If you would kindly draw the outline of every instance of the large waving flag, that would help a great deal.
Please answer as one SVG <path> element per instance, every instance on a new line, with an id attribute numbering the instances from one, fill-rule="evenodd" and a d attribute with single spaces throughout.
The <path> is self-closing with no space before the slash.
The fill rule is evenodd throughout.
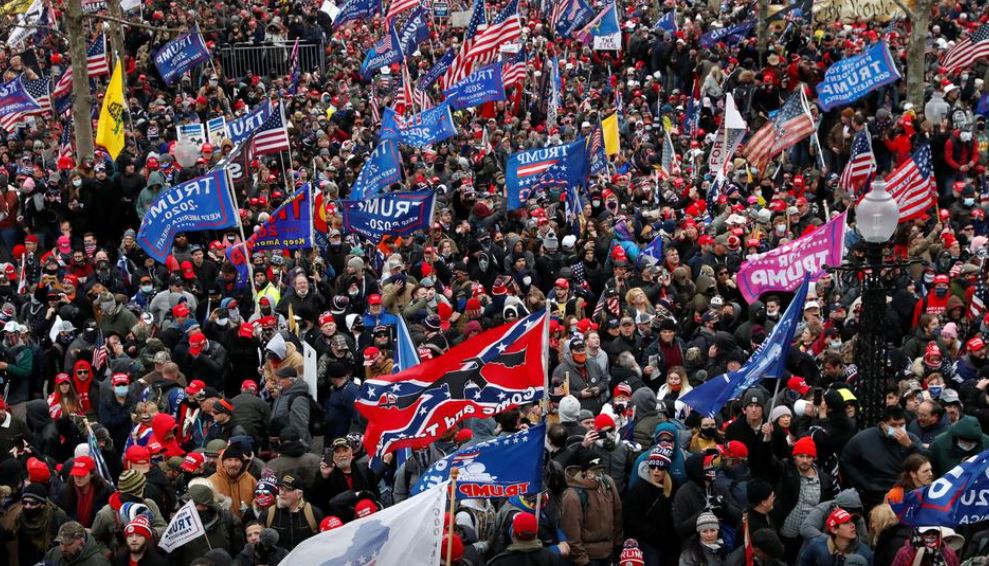
<path id="1" fill-rule="evenodd" d="M 718 28 L 702 35 L 700 39 L 700 43 L 703 48 L 709 49 L 721 41 L 729 46 L 731 46 L 747 36 L 755 27 L 757 22 L 754 18 L 726 28 Z"/>
<path id="2" fill-rule="evenodd" d="M 966 459 L 931 484 L 905 494 L 902 502 L 890 503 L 901 523 L 911 526 L 923 526 L 934 525 L 944 527 L 954 527 L 984 522 L 986 518 L 985 494 L 989 489 L 989 451 L 984 451 L 979 454 Z M 975 418 L 966 415 L 966 419 Z"/>
<path id="3" fill-rule="evenodd" d="M 453 120 L 450 105 L 445 102 L 435 107 L 425 110 L 417 114 L 404 118 L 390 108 L 385 109 L 382 117 L 380 139 L 396 139 L 401 143 L 415 147 L 424 147 L 452 137 L 457 133 Z"/>
<path id="4" fill-rule="evenodd" d="M 166 84 L 171 84 L 187 72 L 210 60 L 210 55 L 205 40 L 196 25 L 191 33 L 181 35 L 161 47 L 154 55 L 154 63 L 162 78 Z M 298 41 L 293 51 L 293 56 L 297 59 Z"/>
<path id="5" fill-rule="evenodd" d="M 516 406 L 539 401 L 544 396 L 545 364 L 543 354 L 546 347 L 548 316 L 544 309 L 518 320 L 487 331 L 450 349 L 447 353 L 399 373 L 365 380 L 356 403 L 357 409 L 369 423 L 364 438 L 365 446 L 369 454 L 382 455 L 403 447 L 422 447 L 434 442 L 465 418 L 484 418 Z"/>
<path id="6" fill-rule="evenodd" d="M 932 154 L 929 143 L 917 148 L 912 155 L 886 177 L 888 192 L 897 203 L 899 208 L 899 221 L 903 222 L 911 220 L 924 214 L 926 210 L 936 203 L 936 185 L 933 173 Z"/>
<path id="7" fill-rule="evenodd" d="M 983 24 L 963 40 L 959 41 L 944 54 L 941 60 L 941 66 L 946 68 L 945 74 L 949 74 L 959 69 L 965 68 L 973 64 L 976 60 L 989 55 L 989 24 Z"/>
<path id="8" fill-rule="evenodd" d="M 449 485 L 442 484 L 415 496 L 365 517 L 354 520 L 340 527 L 313 536 L 300 543 L 281 562 L 285 564 L 334 566 L 380 566 L 406 564 L 411 565 L 437 565 L 441 563 L 441 551 L 443 535 L 446 531 L 443 525 L 443 516 L 446 510 Z"/>
<path id="9" fill-rule="evenodd" d="M 274 211 L 266 222 L 259 226 L 257 230 L 248 238 L 247 245 L 249 251 L 275 249 L 305 249 L 313 247 L 313 227 L 312 192 L 308 182 Z"/>
<path id="10" fill-rule="evenodd" d="M 348 200 L 355 201 L 361 201 L 381 194 L 388 186 L 401 180 L 401 155 L 394 140 L 383 139 L 375 148 L 368 158 L 351 188 Z"/>
<path id="11" fill-rule="evenodd" d="M 288 123 L 284 115 L 284 105 L 280 103 L 271 110 L 270 114 L 254 133 L 254 138 L 251 146 L 252 154 L 261 155 L 281 152 L 290 150 L 290 144 L 288 132 Z"/>
<path id="12" fill-rule="evenodd" d="M 869 180 L 876 171 L 877 167 L 871 142 L 871 138 L 867 126 L 856 134 L 852 142 L 850 158 L 839 180 L 839 187 L 854 197 L 865 187 Z"/>
<path id="13" fill-rule="evenodd" d="M 106 39 L 105 34 L 101 33 L 87 48 L 87 71 L 90 78 L 107 75 L 110 74 L 109 60 L 106 45 Z"/>
<path id="14" fill-rule="evenodd" d="M 659 173 L 661 178 L 666 179 L 672 178 L 680 175 L 680 159 L 677 155 L 669 133 L 670 132 L 666 131 L 664 137 L 663 149 Z"/>
<path id="15" fill-rule="evenodd" d="M 457 496 L 468 498 L 509 497 L 539 493 L 542 488 L 542 474 L 546 429 L 544 422 L 526 430 L 462 448 L 433 464 L 419 479 L 411 492 L 417 494 L 444 483 L 449 479 L 450 470 L 455 467 L 460 470 L 456 484 Z"/>
<path id="16" fill-rule="evenodd" d="M 402 45 L 397 28 L 393 26 L 385 35 L 372 46 L 361 65 L 360 72 L 362 77 L 368 80 L 381 68 L 402 60 L 404 56 L 402 50 Z"/>
<path id="17" fill-rule="evenodd" d="M 429 23 L 431 19 L 431 15 L 430 11 L 419 5 L 415 10 L 411 12 L 400 30 L 399 35 L 403 54 L 410 55 L 414 53 L 417 49 L 419 44 L 429 39 L 430 34 Z M 417 4 L 419 0 L 412 0 Z"/>
<path id="18" fill-rule="evenodd" d="M 569 144 L 526 150 L 513 154 L 508 158 L 506 168 L 506 187 L 508 198 L 508 210 L 520 209 L 533 190 L 546 185 L 583 185 L 589 173 L 589 161 L 587 157 L 587 144 L 583 137 Z"/>
<path id="19" fill-rule="evenodd" d="M 654 29 L 668 32 L 670 33 L 674 33 L 678 31 L 678 26 L 676 18 L 676 8 L 668 12 L 656 22 Z"/>
<path id="20" fill-rule="evenodd" d="M 574 32 L 590 20 L 594 16 L 593 8 L 584 0 L 559 0 L 553 7 L 550 20 L 550 25 L 559 37 L 568 38 L 572 36 Z"/>
<path id="21" fill-rule="evenodd" d="M 124 117 L 126 106 L 123 90 L 122 64 L 118 59 L 115 65 L 112 76 L 103 99 L 102 107 L 99 116 L 97 131 L 95 142 L 106 149 L 114 161 L 125 146 Z"/>
<path id="22" fill-rule="evenodd" d="M 473 6 L 471 15 L 461 43 L 460 50 L 447 67 L 441 86 L 452 84 L 464 78 L 470 71 L 470 62 L 469 58 L 470 50 L 481 27 L 487 25 L 487 21 L 485 0 L 475 0 Z"/>
<path id="23" fill-rule="evenodd" d="M 615 3 L 611 3 L 603 8 L 601 12 L 583 28 L 575 34 L 575 38 L 585 44 L 592 43 L 595 50 L 620 50 L 621 42 L 621 32 L 617 9 Z"/>
<path id="24" fill-rule="evenodd" d="M 381 4 L 380 0 L 350 0 L 341 7 L 333 23 L 334 30 L 348 22 L 362 20 L 370 20 L 373 16 L 381 11 Z"/>
<path id="25" fill-rule="evenodd" d="M 527 73 L 527 54 L 526 50 L 523 46 L 515 53 L 503 58 L 502 80 L 504 88 L 507 90 L 516 84 L 524 83 Z"/>
<path id="26" fill-rule="evenodd" d="M 604 137 L 602 128 L 600 121 L 595 127 L 588 139 L 588 157 L 590 161 L 590 174 L 593 175 L 603 174 L 607 172 L 608 159 L 605 149 Z"/>
<path id="27" fill-rule="evenodd" d="M 738 146 L 747 130 L 747 124 L 737 109 L 732 94 L 725 94 L 725 112 L 723 122 L 715 137 L 709 156 L 709 169 L 719 174 L 724 174 Z"/>
<path id="28" fill-rule="evenodd" d="M 31 116 L 38 116 L 52 111 L 52 105 L 51 96 L 49 93 L 51 80 L 50 77 L 44 77 L 40 79 L 23 81 L 24 88 L 27 93 L 37 104 L 39 108 L 20 112 L 16 112 L 5 114 L 0 117 L 0 127 L 9 132 L 13 130 L 24 123 L 25 119 Z"/>
<path id="29" fill-rule="evenodd" d="M 440 58 L 438 58 L 431 69 L 419 78 L 417 85 L 419 89 L 426 91 L 434 83 L 444 75 L 450 67 L 456 57 L 456 53 L 453 48 L 449 48 Z"/>
<path id="30" fill-rule="evenodd" d="M 809 278 L 805 278 L 790 304 L 777 324 L 744 365 L 738 370 L 712 378 L 687 393 L 680 400 L 702 415 L 714 415 L 730 400 L 736 397 L 765 378 L 782 378 L 788 351 L 791 345 L 796 328 L 802 318 L 803 309 L 809 286 Z"/>
<path id="31" fill-rule="evenodd" d="M 410 9 L 419 5 L 419 0 L 391 0 L 388 10 L 385 16 L 385 20 L 391 20 L 405 11 Z"/>
<path id="32" fill-rule="evenodd" d="M 804 139 L 815 131 L 816 125 L 807 107 L 803 89 L 799 89 L 790 96 L 780 111 L 751 137 L 744 147 L 745 154 L 750 162 L 762 168 L 773 157 Z"/>

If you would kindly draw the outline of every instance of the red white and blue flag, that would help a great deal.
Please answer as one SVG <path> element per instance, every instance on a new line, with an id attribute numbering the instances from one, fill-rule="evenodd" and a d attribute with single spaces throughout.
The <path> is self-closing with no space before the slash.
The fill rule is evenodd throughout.
<path id="1" fill-rule="evenodd" d="M 892 198 L 897 202 L 899 209 L 899 221 L 903 222 L 911 220 L 924 214 L 926 210 L 935 204 L 935 180 L 933 175 L 932 154 L 930 144 L 925 144 L 914 151 L 910 158 L 906 160 L 885 178 L 888 184 L 887 190 Z"/>
<path id="2" fill-rule="evenodd" d="M 865 186 L 876 171 L 876 162 L 868 130 L 866 127 L 856 134 L 852 144 L 850 158 L 839 180 L 839 187 L 854 197 Z"/>
<path id="3" fill-rule="evenodd" d="M 443 75 L 441 86 L 450 85 L 460 81 L 470 73 L 469 53 L 480 27 L 487 25 L 486 9 L 485 0 L 475 0 L 472 10 L 472 14 L 464 34 L 460 51 L 456 54 Z"/>
<path id="4" fill-rule="evenodd" d="M 403 447 L 424 447 L 434 442 L 461 421 L 468 418 L 486 418 L 517 406 L 538 401 L 543 398 L 546 367 L 543 353 L 548 346 L 548 313 L 542 309 L 515 322 L 489 330 L 450 349 L 447 353 L 401 372 L 365 380 L 356 403 L 357 409 L 369 423 L 363 440 L 367 452 L 378 457 Z"/>
<path id="5" fill-rule="evenodd" d="M 509 56 L 503 60 L 503 69 L 502 76 L 504 88 L 507 90 L 516 84 L 520 83 L 524 84 L 527 73 L 527 56 L 525 48 L 521 47 L 518 52 Z"/>
<path id="6" fill-rule="evenodd" d="M 287 127 L 287 123 L 284 116 L 284 108 L 280 103 L 278 107 L 273 109 L 269 117 L 258 129 L 255 133 L 252 146 L 254 155 L 260 155 L 280 152 L 289 150 L 289 139 Z"/>
<path id="7" fill-rule="evenodd" d="M 101 76 L 109 75 L 110 71 L 109 59 L 108 58 L 105 34 L 101 33 L 87 49 L 87 71 L 90 78 Z"/>
<path id="8" fill-rule="evenodd" d="M 39 116 L 52 111 L 50 88 L 51 80 L 47 77 L 34 80 L 24 80 L 23 84 L 26 91 L 34 100 L 38 104 L 39 108 L 34 110 L 28 110 L 21 112 L 14 112 L 0 116 L 0 127 L 9 132 L 24 124 L 24 120 L 28 117 L 33 116 Z"/>
<path id="9" fill-rule="evenodd" d="M 297 91 L 301 76 L 301 67 L 299 57 L 299 39 L 297 38 L 294 43 L 290 59 L 291 68 L 290 73 L 290 85 L 287 92 L 291 95 L 295 95 Z"/>

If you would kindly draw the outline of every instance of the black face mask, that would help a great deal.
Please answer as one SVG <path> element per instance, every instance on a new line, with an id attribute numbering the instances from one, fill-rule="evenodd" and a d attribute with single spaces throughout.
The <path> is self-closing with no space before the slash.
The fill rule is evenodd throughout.
<path id="1" fill-rule="evenodd" d="M 45 508 L 44 506 L 28 507 L 24 506 L 22 509 L 24 514 L 30 519 L 34 519 L 38 517 L 43 513 Z"/>
<path id="2" fill-rule="evenodd" d="M 701 436 L 708 439 L 712 439 L 716 437 L 717 433 L 716 428 L 701 428 L 700 431 Z"/>

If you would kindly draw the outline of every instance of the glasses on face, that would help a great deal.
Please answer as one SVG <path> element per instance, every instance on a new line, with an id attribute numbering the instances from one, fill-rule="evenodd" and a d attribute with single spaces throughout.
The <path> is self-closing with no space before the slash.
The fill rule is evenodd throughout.
<path id="1" fill-rule="evenodd" d="M 78 370 L 77 373 L 79 375 L 88 375 L 89 373 L 89 371 L 85 370 Z"/>
<path id="2" fill-rule="evenodd" d="M 633 325 L 633 323 L 629 321 L 626 321 L 621 323 L 621 326 L 626 327 L 632 327 Z"/>

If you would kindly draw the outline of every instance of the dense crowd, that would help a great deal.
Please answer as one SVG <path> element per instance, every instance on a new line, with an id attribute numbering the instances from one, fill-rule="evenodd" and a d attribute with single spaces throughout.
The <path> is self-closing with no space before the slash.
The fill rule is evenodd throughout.
<path id="1" fill-rule="evenodd" d="M 701 34 L 744 22 L 756 12 L 755 2 L 620 2 L 622 51 L 616 54 L 557 36 L 547 22 L 551 6 L 520 2 L 527 77 L 505 100 L 454 113 L 458 136 L 424 149 L 402 146 L 403 180 L 390 190 L 435 190 L 439 204 L 428 231 L 375 243 L 343 230 L 338 209 L 376 142 L 378 114 L 399 96 L 398 65 L 362 80 L 359 63 L 385 27 L 380 16 L 339 27 L 311 1 L 237 3 L 148 0 L 129 14 L 123 52 L 129 114 L 125 149 L 117 159 L 64 152 L 67 116 L 34 116 L 0 135 L 0 326 L 0 545 L 7 565 L 276 565 L 300 542 L 405 500 L 428 467 L 457 449 L 548 421 L 543 493 L 501 499 L 459 499 L 444 521 L 456 535 L 443 541 L 444 560 L 456 565 L 942 565 L 989 564 L 989 538 L 982 526 L 902 525 L 892 505 L 989 447 L 989 317 L 979 302 L 989 242 L 985 62 L 947 74 L 937 59 L 989 18 L 986 2 L 941 2 L 933 7 L 925 60 L 925 105 L 906 103 L 906 80 L 882 87 L 852 105 L 821 112 L 814 88 L 830 64 L 884 38 L 905 76 L 910 20 L 836 22 L 787 17 L 773 25 L 763 54 L 754 35 L 702 48 Z M 849 210 L 848 258 L 862 260 L 866 248 L 854 228 L 856 196 L 838 187 L 856 134 L 866 127 L 881 175 L 929 143 L 938 190 L 938 206 L 897 228 L 886 258 L 917 260 L 891 273 L 885 320 L 884 412 L 874 427 L 860 421 L 858 366 L 862 281 L 853 271 L 827 274 L 811 285 L 782 379 L 753 387 L 712 417 L 694 412 L 679 399 L 708 379 L 741 367 L 778 321 L 792 298 L 784 292 L 745 302 L 736 280 L 742 261 L 812 232 L 838 212 Z M 424 361 L 488 329 L 544 308 L 551 312 L 548 401 L 461 423 L 442 439 L 400 461 L 395 453 L 371 460 L 361 440 L 366 424 L 354 407 L 363 379 L 392 373 L 400 316 Z M 325 227 L 315 249 L 252 253 L 253 280 L 242 286 L 225 252 L 242 241 L 239 229 L 179 234 L 165 263 L 157 262 L 138 245 L 136 231 L 150 204 L 169 186 L 202 175 L 233 150 L 233 143 L 203 144 L 193 167 L 181 167 L 174 155 L 177 125 L 243 115 L 268 98 L 286 105 L 292 151 L 250 159 L 236 188 L 243 227 L 249 235 L 303 182 L 319 190 Z M 578 217 L 568 217 L 560 186 L 534 191 L 519 209 L 507 210 L 505 165 L 508 154 L 572 141 L 616 111 L 620 117 L 620 149 L 604 172 L 590 177 Z M 810 101 L 818 130 L 762 170 L 738 154 L 715 198 L 707 159 L 729 95 L 754 133 L 800 88 Z M 226 76 L 218 54 L 228 45 L 284 45 L 296 39 L 325 51 L 323 68 L 304 68 L 295 95 L 287 93 L 292 77 L 254 68 L 245 76 Z M 2 78 L 59 76 L 70 62 L 65 34 L 42 28 L 17 49 L 0 48 Z M 197 21 L 215 59 L 166 86 L 151 60 L 152 52 Z M 412 78 L 420 77 L 464 32 L 439 16 L 428 39 L 406 58 Z M 156 547 L 172 515 L 192 500 L 207 533 L 167 554 Z M 559 59 L 562 90 L 557 122 L 548 124 L 548 59 Z M 667 132 L 681 163 L 673 175 L 658 175 Z M 304 342 L 318 353 L 315 392 L 305 381 Z M 675 9 L 678 30 L 657 29 L 655 23 Z M 104 29 L 101 19 L 86 17 L 88 40 Z M 662 257 L 652 259 L 642 250 L 662 238 Z M 92 82 L 97 102 L 106 78 Z"/>

